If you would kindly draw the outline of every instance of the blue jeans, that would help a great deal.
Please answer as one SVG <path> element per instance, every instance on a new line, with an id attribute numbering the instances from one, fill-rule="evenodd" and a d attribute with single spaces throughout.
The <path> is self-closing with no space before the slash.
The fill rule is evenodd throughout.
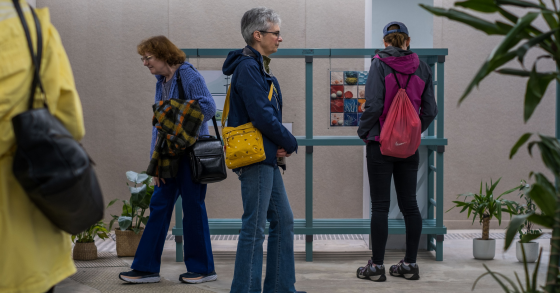
<path id="1" fill-rule="evenodd" d="M 136 270 L 155 273 L 160 272 L 161 256 L 168 231 L 175 203 L 178 197 L 182 195 L 184 248 L 184 261 L 188 272 L 208 274 L 214 271 L 214 265 L 207 214 L 204 202 L 207 188 L 207 184 L 197 184 L 192 181 L 188 156 L 184 156 L 181 160 L 176 178 L 165 178 L 165 184 L 160 184 L 160 188 L 156 186 L 150 202 L 150 216 L 140 242 L 131 268 Z"/>
<path id="2" fill-rule="evenodd" d="M 263 255 L 263 244 L 266 221 L 270 221 L 267 254 L 266 276 L 262 292 L 295 292 L 295 271 L 293 241 L 294 236 L 293 229 L 293 214 L 287 197 L 279 167 L 259 163 L 240 168 L 237 173 L 241 182 L 242 197 L 244 212 L 242 218 L 242 227 L 239 238 L 236 257 L 234 276 L 231 289 L 231 293 L 238 293 L 261 292 L 261 286 Z"/>

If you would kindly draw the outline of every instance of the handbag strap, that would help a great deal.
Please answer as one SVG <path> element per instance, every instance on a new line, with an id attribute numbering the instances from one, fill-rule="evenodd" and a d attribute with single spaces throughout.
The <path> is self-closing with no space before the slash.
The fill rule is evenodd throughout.
<path id="1" fill-rule="evenodd" d="M 34 66 L 34 74 L 28 104 L 28 108 L 30 111 L 33 107 L 37 85 L 44 96 L 45 92 L 42 83 L 40 75 L 40 69 L 42 57 L 42 35 L 41 26 L 37 16 L 33 8 L 29 6 L 31 12 L 33 16 L 36 28 L 37 40 L 37 55 L 34 54 L 33 46 L 28 26 L 23 13 L 22 9 L 18 0 L 12 0 L 25 33 L 29 50 L 31 55 L 31 59 Z M 43 101 L 44 107 L 48 109 L 45 96 Z"/>
<path id="2" fill-rule="evenodd" d="M 187 100 L 186 97 L 183 86 L 180 73 L 180 69 L 177 69 L 177 80 L 179 91 L 179 99 L 183 100 Z M 212 119 L 216 135 L 216 137 L 221 139 L 217 124 L 217 122 L 215 118 L 215 116 L 213 116 Z"/>
<path id="3" fill-rule="evenodd" d="M 222 117 L 221 119 L 222 129 L 225 128 L 225 124 L 228 116 L 229 114 L 230 100 L 231 84 L 230 84 L 227 91 L 226 98 L 223 109 Z M 274 90 L 275 90 L 273 81 L 270 88 L 268 97 L 269 101 L 271 101 L 272 95 Z"/>

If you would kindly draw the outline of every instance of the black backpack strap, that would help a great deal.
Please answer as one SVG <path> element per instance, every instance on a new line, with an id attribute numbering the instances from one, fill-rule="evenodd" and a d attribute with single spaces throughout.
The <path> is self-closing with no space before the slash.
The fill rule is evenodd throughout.
<path id="1" fill-rule="evenodd" d="M 183 86 L 180 73 L 180 69 L 177 69 L 177 80 L 179 92 L 179 99 L 186 100 L 187 100 L 183 87 Z M 215 118 L 215 116 L 213 116 L 212 119 L 216 135 L 216 137 L 221 139 L 217 124 L 217 122 Z"/>
<path id="2" fill-rule="evenodd" d="M 395 77 L 397 84 L 400 90 L 401 88 L 406 89 L 408 85 L 411 78 L 412 74 L 408 75 L 408 78 L 404 88 L 402 87 L 401 86 L 397 75 L 395 70 L 391 67 L 390 67 Z"/>
<path id="3" fill-rule="evenodd" d="M 35 56 L 34 52 L 31 37 L 27 23 L 24 17 L 22 9 L 18 0 L 12 0 L 13 3 L 21 22 L 25 33 L 29 49 L 31 55 L 31 59 L 34 66 L 34 75 L 31 88 L 30 96 L 28 104 L 28 109 L 32 109 L 37 86 L 39 87 L 43 96 L 45 93 L 40 76 L 40 70 L 42 55 L 42 35 L 41 26 L 37 16 L 33 8 L 29 7 L 34 19 L 35 24 L 36 28 L 37 38 L 37 53 Z M 45 96 L 44 103 L 45 108 L 48 108 Z"/>

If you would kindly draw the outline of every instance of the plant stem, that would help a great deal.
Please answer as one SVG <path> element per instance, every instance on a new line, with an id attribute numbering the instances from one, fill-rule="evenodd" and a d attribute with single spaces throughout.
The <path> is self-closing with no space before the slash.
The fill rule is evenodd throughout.
<path id="1" fill-rule="evenodd" d="M 483 214 L 483 221 L 482 236 L 482 240 L 488 240 L 489 238 L 489 226 L 490 216 L 486 214 Z"/>
<path id="2" fill-rule="evenodd" d="M 547 272 L 547 279 L 545 288 L 545 292 L 550 293 L 556 292 L 557 282 L 557 277 L 559 272 L 559 268 L 560 246 L 560 196 L 557 196 L 556 203 L 557 204 L 555 213 L 554 218 L 554 222 L 551 241 L 551 251 L 549 261 L 549 266 Z"/>

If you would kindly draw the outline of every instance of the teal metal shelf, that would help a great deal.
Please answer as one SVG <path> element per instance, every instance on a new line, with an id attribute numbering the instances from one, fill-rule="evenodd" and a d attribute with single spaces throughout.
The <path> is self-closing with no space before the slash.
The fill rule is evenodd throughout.
<path id="1" fill-rule="evenodd" d="M 422 139 L 421 145 L 427 146 L 428 152 L 427 164 L 428 208 L 428 218 L 423 220 L 422 233 L 427 235 L 427 250 L 436 252 L 436 260 L 443 261 L 443 235 L 447 233 L 447 229 L 443 224 L 443 203 L 443 187 L 444 180 L 443 155 L 448 142 L 444 135 L 444 64 L 448 49 L 411 49 L 418 55 L 420 59 L 428 64 L 434 74 L 433 86 L 437 91 L 437 103 L 439 112 L 435 120 L 428 128 L 428 135 Z M 305 116 L 305 136 L 296 136 L 299 146 L 363 146 L 364 142 L 356 136 L 313 136 L 313 58 L 368 58 L 376 54 L 377 48 L 352 48 L 348 49 L 326 48 L 313 49 L 307 48 L 295 48 L 293 49 L 280 49 L 270 58 L 304 58 L 305 64 Z M 370 219 L 313 219 L 313 151 L 311 147 L 305 150 L 305 219 L 294 219 L 294 233 L 307 235 L 306 240 L 306 261 L 313 261 L 313 234 L 369 234 Z M 241 227 L 241 219 L 209 219 L 210 234 L 238 234 Z M 176 261 L 182 261 L 183 257 L 182 242 L 182 200 L 180 196 L 176 203 L 176 225 L 171 231 L 176 236 Z M 237 49 L 200 49 L 182 49 L 189 58 L 225 58 L 229 52 Z M 389 234 L 405 234 L 404 220 L 389 220 Z"/>
<path id="2" fill-rule="evenodd" d="M 365 145 L 364 141 L 358 137 L 354 136 L 315 136 L 314 135 L 312 139 L 308 139 L 304 136 L 296 136 L 297 141 L 299 146 L 361 146 Z M 447 145 L 447 138 L 438 138 L 434 136 L 430 137 L 425 137 L 421 139 L 421 145 L 430 146 L 442 146 Z"/>
<path id="3" fill-rule="evenodd" d="M 313 219 L 313 228 L 307 229 L 305 219 L 294 219 L 294 234 L 301 234 L 370 234 L 370 219 Z M 209 226 L 211 235 L 238 235 L 242 225 L 241 219 L 209 219 Z M 447 227 L 438 227 L 434 219 L 425 219 L 423 222 L 423 234 L 447 234 Z M 391 219 L 388 221 L 390 234 L 405 234 L 406 232 L 404 220 L 400 219 Z M 181 235 L 183 229 L 174 227 L 172 231 L 173 235 Z M 266 223 L 265 234 L 268 233 L 269 222 Z"/>

